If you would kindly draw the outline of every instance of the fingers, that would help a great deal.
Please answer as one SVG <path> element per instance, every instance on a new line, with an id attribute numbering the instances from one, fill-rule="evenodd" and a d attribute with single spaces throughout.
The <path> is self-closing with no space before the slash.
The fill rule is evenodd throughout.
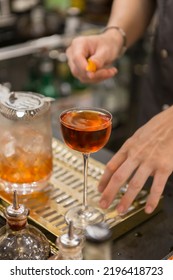
<path id="1" fill-rule="evenodd" d="M 111 66 L 107 67 L 105 64 L 107 60 L 106 59 L 105 57 L 107 57 L 105 53 L 105 49 L 102 45 L 104 44 L 101 44 L 98 48 L 98 37 L 96 40 L 93 36 L 91 37 L 86 37 L 88 38 L 80 37 L 79 37 L 73 40 L 71 46 L 67 47 L 66 53 L 68 60 L 68 64 L 71 71 L 74 76 L 82 82 L 85 83 L 96 83 L 113 77 L 118 72 L 116 68 Z M 96 67 L 96 72 L 90 72 L 86 70 L 87 68 L 88 62 L 88 58 L 90 58 L 95 63 Z"/>
<path id="2" fill-rule="evenodd" d="M 128 188 L 117 208 L 118 212 L 126 212 L 144 185 L 149 176 L 153 176 L 153 182 L 146 202 L 145 213 L 151 213 L 157 206 L 168 179 L 173 169 L 173 164 L 172 160 L 173 154 L 173 144 L 172 140 L 173 136 L 173 130 L 170 129 L 172 122 L 172 113 L 173 107 L 170 108 L 154 117 L 137 131 L 124 144 L 117 154 L 111 159 L 106 168 L 99 185 L 99 189 L 102 194 L 100 202 L 100 206 L 103 208 L 107 208 L 113 200 L 119 189 L 128 179 L 130 180 Z"/>
<path id="3" fill-rule="evenodd" d="M 96 82 L 96 83 L 99 82 L 103 81 L 103 80 L 111 78 L 118 73 L 118 70 L 114 67 L 110 67 L 112 68 L 107 68 L 99 70 L 98 69 L 95 73 L 91 72 L 86 72 L 86 76 L 84 78 L 84 82 L 86 81 L 91 83 Z"/>
<path id="4" fill-rule="evenodd" d="M 118 168 L 126 159 L 127 155 L 126 156 L 126 152 L 120 150 L 120 151 L 116 153 L 108 163 L 106 166 L 104 173 L 99 183 L 98 188 L 99 192 L 103 192 L 110 180 L 113 174 Z"/>
<path id="5" fill-rule="evenodd" d="M 126 212 L 136 197 L 139 192 L 140 192 L 148 178 L 150 176 L 151 170 L 149 169 L 145 166 L 141 165 L 136 171 L 130 181 L 129 181 L 127 190 L 117 207 L 117 211 L 120 213 L 122 213 Z"/>
<path id="6" fill-rule="evenodd" d="M 81 54 L 83 53 L 79 52 L 76 54 L 75 55 L 75 51 L 73 55 L 71 55 L 71 51 L 72 52 L 70 48 L 68 48 L 66 52 L 68 59 L 68 64 L 71 71 L 74 76 L 78 78 L 79 77 L 81 79 L 85 79 L 83 78 L 87 76 L 86 75 L 87 59 Z"/>
<path id="7" fill-rule="evenodd" d="M 136 169 L 136 170 L 130 181 L 129 181 L 127 190 L 116 209 L 120 213 L 125 213 L 133 202 L 138 194 L 141 190 L 151 174 L 152 170 L 146 166 L 142 165 L 137 169 L 135 168 L 136 165 L 134 164 L 130 166 L 130 164 L 127 159 L 126 162 L 121 165 L 113 175 L 111 171 L 107 172 L 104 178 L 103 182 L 107 185 L 103 192 L 100 202 L 100 207 L 105 208 L 109 207 L 116 195 L 119 190 L 119 186 L 122 186 L 133 172 Z M 154 211 L 158 204 L 169 176 L 171 174 L 158 172 L 154 175 L 154 179 L 150 190 L 150 194 L 148 196 L 145 208 L 145 212 L 149 214 Z M 125 171 L 125 175 L 123 175 Z"/>
<path id="8" fill-rule="evenodd" d="M 120 213 L 125 213 L 133 202 L 138 194 L 141 190 L 149 177 L 154 172 L 149 166 L 142 164 L 138 167 L 138 163 L 134 161 L 133 162 L 129 159 L 126 159 L 126 155 L 122 153 L 117 153 L 108 164 L 103 175 L 98 187 L 100 192 L 103 192 L 99 204 L 102 209 L 108 208 L 114 199 L 120 188 L 124 184 L 125 184 L 129 177 L 133 174 L 133 175 L 128 183 L 128 187 L 126 192 L 122 198 L 116 210 Z M 154 211 L 157 206 L 162 194 L 167 181 L 170 174 L 167 172 L 164 173 L 158 170 L 154 175 L 153 183 L 150 190 L 150 194 L 148 196 L 145 208 L 145 212 L 149 214 Z"/>
<path id="9" fill-rule="evenodd" d="M 107 208 L 112 202 L 120 187 L 127 181 L 130 176 L 134 171 L 137 167 L 137 162 L 133 161 L 133 163 L 131 160 L 127 159 L 113 174 L 110 179 L 107 185 L 102 194 L 100 202 L 100 206 L 103 208 Z M 108 176 L 104 179 L 108 180 Z M 109 173 L 109 177 L 111 175 L 110 171 Z"/>
<path id="10" fill-rule="evenodd" d="M 75 60 L 69 60 L 68 63 L 71 70 L 72 74 L 82 82 L 85 83 L 97 83 L 103 81 L 103 80 L 111 78 L 118 73 L 118 70 L 114 67 L 105 68 L 99 69 L 98 68 L 96 72 L 90 72 L 86 70 L 87 66 L 87 60 L 82 57 L 79 56 L 75 62 L 73 61 Z"/>
<path id="11" fill-rule="evenodd" d="M 162 194 L 167 181 L 170 174 L 164 173 L 166 174 L 160 173 L 159 172 L 155 174 L 153 182 L 151 187 L 150 194 L 149 194 L 145 208 L 145 212 L 149 214 L 154 211 L 154 210 L 157 206 Z"/>

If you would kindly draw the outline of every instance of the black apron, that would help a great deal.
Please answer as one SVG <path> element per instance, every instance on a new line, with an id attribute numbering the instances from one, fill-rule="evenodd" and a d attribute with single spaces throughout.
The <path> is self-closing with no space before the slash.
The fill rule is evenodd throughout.
<path id="1" fill-rule="evenodd" d="M 156 114 L 157 114 L 167 107 L 173 104 L 173 0 L 157 0 L 158 18 L 158 22 L 156 30 L 155 35 L 153 50 L 150 60 L 149 65 L 149 70 L 145 76 L 142 83 L 142 88 L 139 101 L 139 126 L 145 123 L 150 119 Z"/>

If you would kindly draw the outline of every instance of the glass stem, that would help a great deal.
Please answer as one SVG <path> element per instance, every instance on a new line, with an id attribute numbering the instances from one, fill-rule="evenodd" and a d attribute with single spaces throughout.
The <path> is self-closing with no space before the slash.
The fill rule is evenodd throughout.
<path id="1" fill-rule="evenodd" d="M 83 197 L 83 201 L 84 209 L 85 211 L 88 207 L 87 194 L 87 185 L 88 169 L 88 164 L 89 154 L 83 154 L 84 171 L 84 184 Z"/>

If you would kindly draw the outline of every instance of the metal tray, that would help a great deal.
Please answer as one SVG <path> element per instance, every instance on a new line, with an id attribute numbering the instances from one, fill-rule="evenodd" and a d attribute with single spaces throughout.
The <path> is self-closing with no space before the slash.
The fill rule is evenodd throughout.
<path id="1" fill-rule="evenodd" d="M 57 237 L 67 231 L 67 225 L 64 216 L 68 209 L 82 203 L 83 179 L 83 160 L 81 154 L 69 149 L 60 141 L 54 138 L 53 139 L 52 143 L 53 151 L 54 165 L 52 177 L 51 177 L 49 186 L 43 191 L 29 195 L 19 196 L 19 202 L 25 204 L 30 209 L 29 222 L 32 223 L 43 231 L 52 243 L 53 246 Z M 125 215 L 119 216 L 115 210 L 115 207 L 126 190 L 126 187 L 122 187 L 113 203 L 109 209 L 103 211 L 107 223 L 113 234 L 112 235 L 114 239 L 120 236 L 151 217 L 161 210 L 162 204 L 162 198 L 160 201 L 159 205 L 153 213 L 149 215 L 144 213 L 144 207 L 146 200 L 148 194 L 146 190 L 142 190 L 137 197 L 133 204 Z M 88 192 L 88 200 L 89 204 L 97 206 L 100 196 L 99 192 L 97 190 L 97 184 L 104 170 L 104 164 L 90 157 L 89 161 Z M 5 193 L 1 184 L 0 186 L 0 213 L 3 217 L 3 210 L 12 200 L 12 194 Z"/>

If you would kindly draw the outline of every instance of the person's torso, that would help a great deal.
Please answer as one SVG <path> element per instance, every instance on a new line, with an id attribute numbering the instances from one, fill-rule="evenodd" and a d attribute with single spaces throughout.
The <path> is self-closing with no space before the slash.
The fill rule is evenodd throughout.
<path id="1" fill-rule="evenodd" d="M 144 123 L 148 120 L 153 116 L 161 111 L 167 107 L 173 104 L 173 0 L 157 0 L 157 26 L 155 32 L 155 36 L 154 40 L 153 51 L 149 64 L 149 70 L 144 80 L 141 96 L 141 102 L 140 106 L 142 106 L 141 111 L 141 115 L 139 123 Z"/>

